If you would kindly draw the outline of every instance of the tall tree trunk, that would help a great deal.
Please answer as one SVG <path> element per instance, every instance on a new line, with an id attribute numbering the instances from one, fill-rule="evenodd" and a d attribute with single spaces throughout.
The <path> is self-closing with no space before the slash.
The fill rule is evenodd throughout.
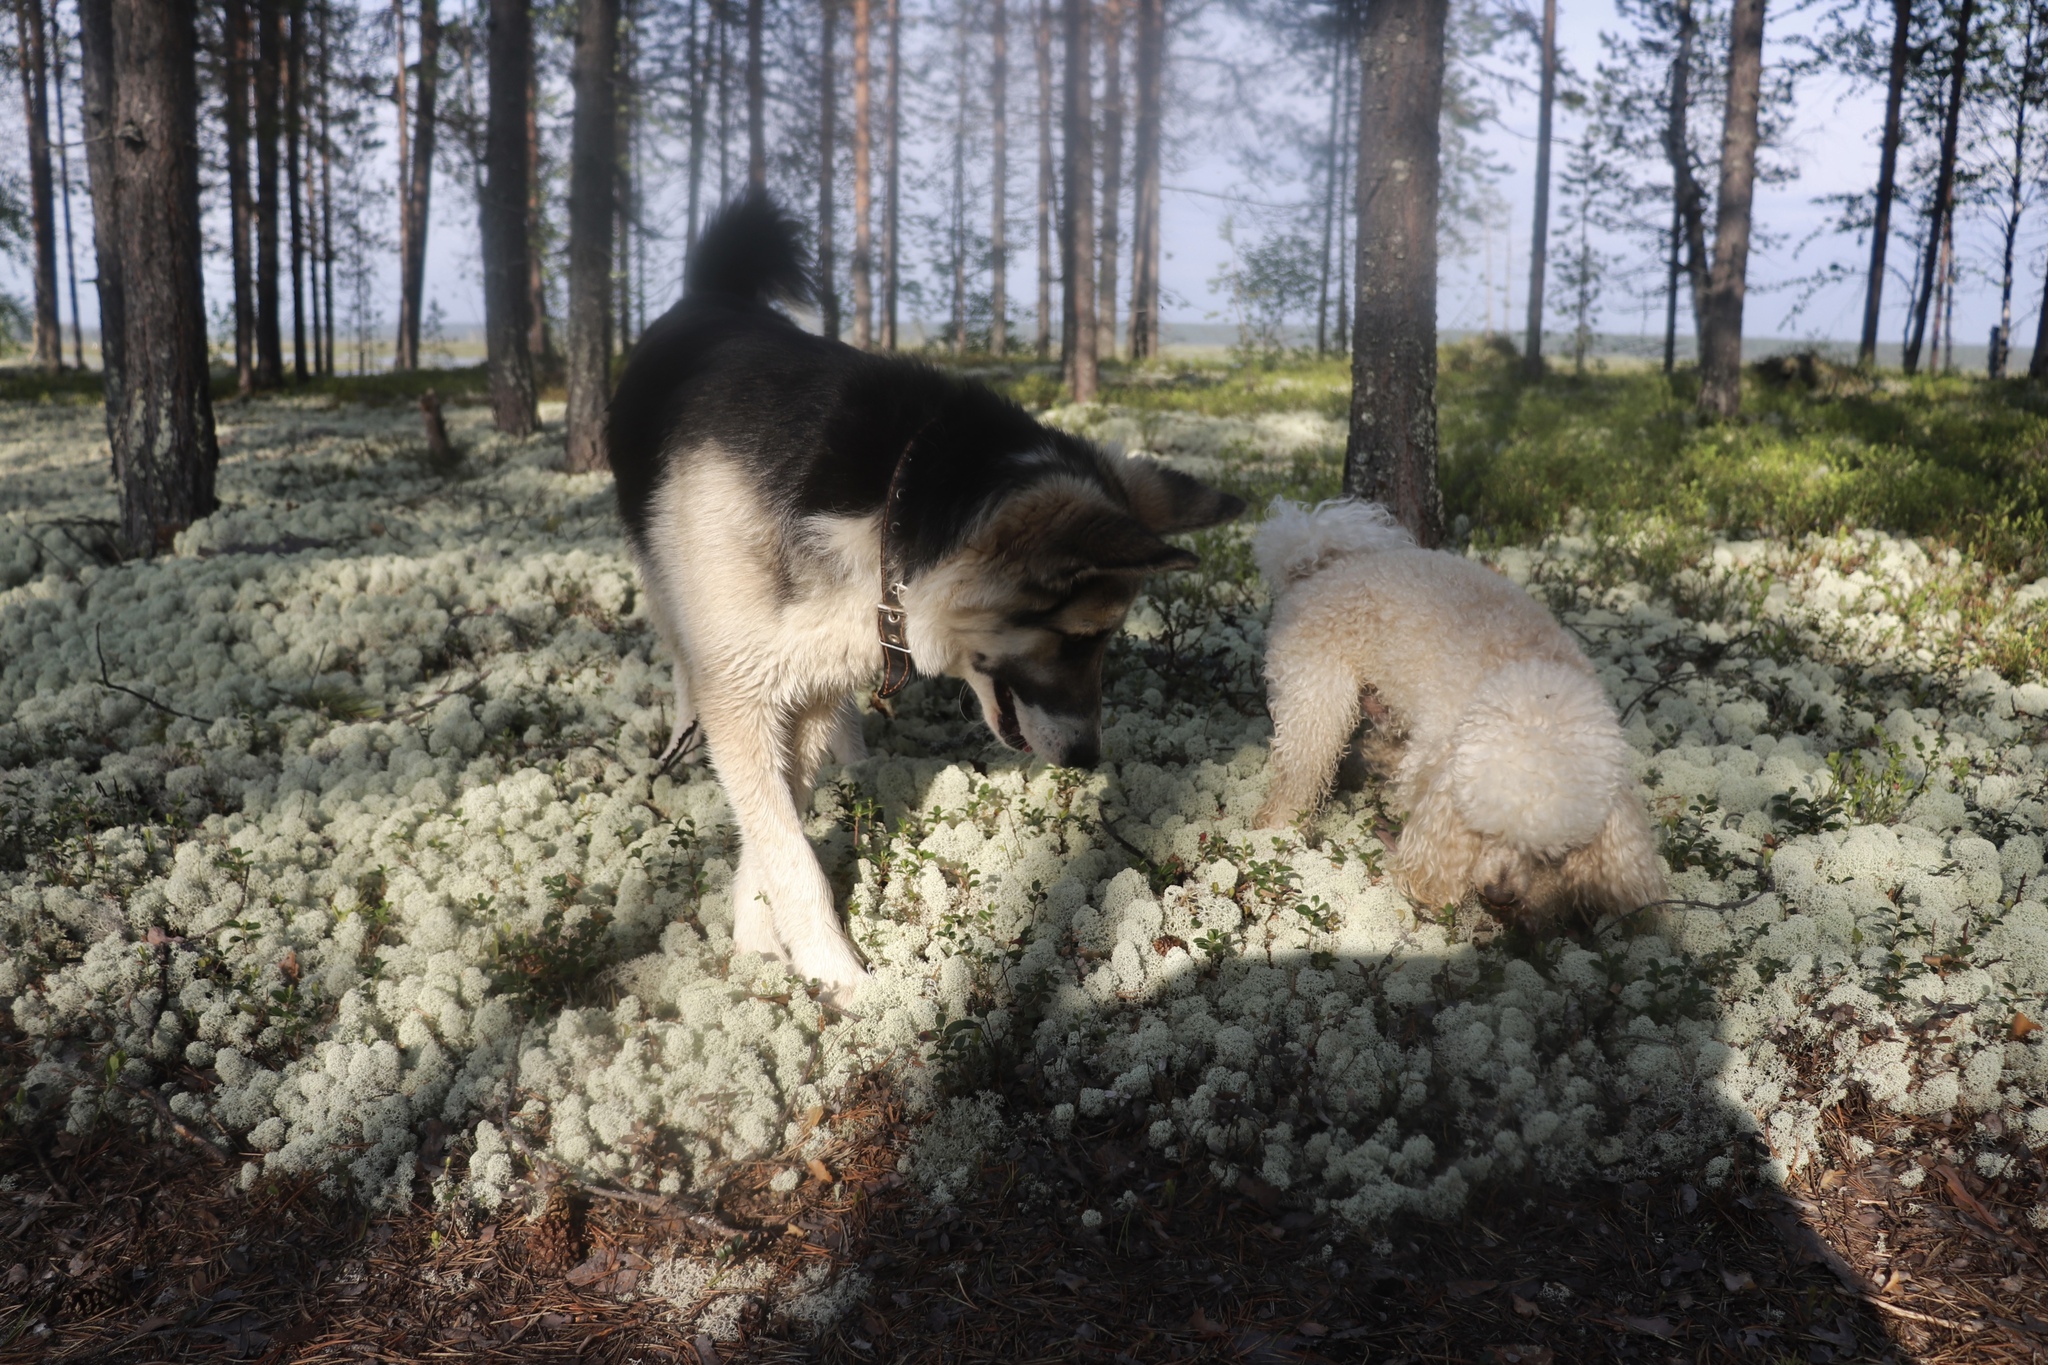
<path id="1" fill-rule="evenodd" d="M 438 74 L 438 50 L 441 33 L 436 0 L 419 0 L 419 50 L 415 110 L 415 131 L 410 140 L 411 163 L 403 191 L 401 211 L 401 287 L 395 369 L 410 371 L 419 367 L 425 265 L 433 165 Z"/>
<path id="2" fill-rule="evenodd" d="M 333 209 L 332 162 L 333 150 L 330 96 L 333 78 L 331 43 L 332 27 L 331 0 L 319 0 L 320 26 L 320 71 L 318 117 L 320 134 L 321 190 L 321 270 L 324 307 L 324 372 L 331 376 L 336 374 Z"/>
<path id="3" fill-rule="evenodd" d="M 708 86 L 703 37 L 700 27 L 700 0 L 690 0 L 687 46 L 687 67 L 690 73 L 688 186 L 685 263 L 695 246 L 700 218 L 705 114 Z"/>
<path id="4" fill-rule="evenodd" d="M 733 0 L 714 0 L 714 14 L 716 21 L 716 59 L 718 112 L 719 192 L 721 204 L 728 201 L 731 194 L 730 165 L 732 71 L 729 41 L 730 18 L 728 7 Z"/>
<path id="5" fill-rule="evenodd" d="M 957 356 L 964 355 L 967 350 L 965 149 L 968 113 L 968 30 L 969 0 L 957 0 L 955 65 L 956 107 L 952 143 L 952 182 L 949 209 L 949 233 L 952 277 L 950 334 L 953 353 Z"/>
<path id="6" fill-rule="evenodd" d="M 991 205 L 991 301 L 990 354 L 1000 359 L 1007 355 L 1007 189 L 1007 19 L 1005 0 L 993 0 L 992 14 L 991 111 L 991 154 L 992 176 Z"/>
<path id="7" fill-rule="evenodd" d="M 1341 107 L 1343 53 L 1346 35 L 1333 14 L 1333 35 L 1329 89 L 1329 106 L 1325 147 L 1325 190 L 1320 252 L 1317 321 L 1317 354 L 1321 356 L 1329 353 L 1328 325 L 1331 299 L 1332 263 L 1331 259 L 1337 198 L 1339 122 Z"/>
<path id="8" fill-rule="evenodd" d="M 195 26 L 192 0 L 79 0 L 86 86 L 86 126 L 99 247 L 110 252 L 98 264 L 103 290 L 111 281 L 120 303 L 101 314 L 124 331 L 108 356 L 108 433 L 121 492 L 122 535 L 142 554 L 168 549 L 174 534 L 215 509 L 216 442 L 209 390 L 208 351 L 201 272 Z"/>
<path id="9" fill-rule="evenodd" d="M 1439 136 L 1448 0 L 1377 0 L 1366 7 L 1360 35 L 1361 88 L 1358 156 L 1356 293 L 1352 399 L 1343 488 L 1347 495 L 1381 502 L 1427 547 L 1442 541 L 1443 512 L 1438 480 L 1438 438 L 1435 402 L 1437 230 L 1440 173 Z"/>
<path id="10" fill-rule="evenodd" d="M 1133 362 L 1157 357 L 1160 350 L 1158 299 L 1160 247 L 1161 129 L 1165 43 L 1165 0 L 1136 0 L 1136 48 L 1134 56 L 1135 108 L 1133 158 L 1132 292 L 1128 343 Z"/>
<path id="11" fill-rule="evenodd" d="M 286 14 L 284 114 L 286 191 L 288 206 L 295 381 L 303 382 L 308 375 L 303 277 L 305 260 L 301 168 L 303 77 L 303 0 L 290 0 Z"/>
<path id="12" fill-rule="evenodd" d="M 1034 41 L 1038 95 L 1038 168 L 1036 232 L 1037 242 L 1037 331 L 1035 347 L 1039 361 L 1049 359 L 1051 339 L 1052 209 L 1054 194 L 1054 164 L 1052 152 L 1052 43 L 1051 0 L 1037 0 Z"/>
<path id="13" fill-rule="evenodd" d="M 2013 102 L 2012 161 L 2008 184 L 2008 201 L 2002 235 L 2000 317 L 1988 359 L 1988 374 L 1993 380 L 2005 377 L 2010 349 L 2016 237 L 2026 204 L 2028 135 L 2028 112 L 2039 81 L 2039 50 L 2036 9 L 2029 4 L 2023 29 L 2022 62 Z"/>
<path id="14" fill-rule="evenodd" d="M 549 324 L 546 281 L 546 192 L 542 176 L 536 63 L 528 63 L 525 111 L 525 141 L 528 202 L 527 223 L 528 350 L 538 371 L 548 369 L 554 356 Z"/>
<path id="15" fill-rule="evenodd" d="M 632 340 L 632 241 L 636 227 L 634 135 L 637 107 L 632 0 L 613 0 L 619 10 L 614 52 L 614 121 L 611 160 L 614 169 L 613 204 L 614 248 L 611 285 L 616 297 L 617 331 L 608 337 L 607 357 L 615 344 L 621 352 L 630 348 Z"/>
<path id="16" fill-rule="evenodd" d="M 1716 216 L 1714 256 L 1702 329 L 1700 412 L 1709 418 L 1729 418 L 1739 414 L 1741 401 L 1742 330 L 1758 132 L 1766 0 L 1735 0 L 1731 15 L 1728 78 Z"/>
<path id="17" fill-rule="evenodd" d="M 880 325 L 882 349 L 893 351 L 899 346 L 898 318 L 899 288 L 901 146 L 901 0 L 886 0 L 886 17 L 888 25 L 887 70 L 884 103 L 885 176 L 883 218 L 882 292 Z"/>
<path id="18" fill-rule="evenodd" d="M 1347 354 L 1351 347 L 1351 239 L 1354 216 L 1348 209 L 1338 215 L 1337 232 L 1336 348 Z M 1357 116 L 1357 81 L 1353 70 L 1357 49 L 1354 43 L 1347 45 L 1340 71 L 1344 100 L 1340 127 L 1348 130 Z M 1339 173 L 1340 200 L 1346 192 L 1351 195 L 1346 205 L 1356 204 L 1353 175 L 1356 140 L 1347 135 L 1342 138 Z M 1153 263 L 1153 313 L 1157 315 L 1157 265 L 1159 250 L 1156 221 L 1151 256 Z M 1356 25 L 1355 13 L 1351 18 L 1351 27 Z"/>
<path id="19" fill-rule="evenodd" d="M 1556 42 L 1556 0 L 1545 0 L 1541 33 L 1539 111 L 1527 329 L 1522 365 L 1525 378 L 1540 378 L 1545 370 L 1542 349 L 1546 273 L 1552 125 L 1557 65 Z"/>
<path id="20" fill-rule="evenodd" d="M 853 344 L 864 351 L 872 346 L 874 323 L 872 205 L 872 76 L 871 53 L 873 0 L 853 0 L 853 62 L 854 95 L 853 144 L 854 248 L 852 265 L 853 305 Z"/>
<path id="21" fill-rule="evenodd" d="M 54 187 L 50 154 L 46 35 L 40 0 L 15 0 L 30 179 L 33 256 L 34 365 L 53 372 L 62 369 L 62 339 L 58 305 Z"/>
<path id="22" fill-rule="evenodd" d="M 1675 360 L 1678 290 L 1682 266 L 1681 244 L 1683 235 L 1683 219 L 1674 195 L 1668 261 L 1666 311 L 1662 371 L 1667 378 L 1675 373 Z"/>
<path id="23" fill-rule="evenodd" d="M 2048 380 L 2048 281 L 2044 281 L 2043 298 L 2038 312 L 2036 337 L 2028 367 L 2028 378 L 2038 381 Z"/>
<path id="24" fill-rule="evenodd" d="M 748 184 L 755 188 L 766 188 L 765 137 L 765 92 L 763 58 L 763 0 L 747 0 L 747 36 L 746 81 L 748 130 Z"/>
<path id="25" fill-rule="evenodd" d="M 834 236 L 837 110 L 836 73 L 837 7 L 840 0 L 821 0 L 820 109 L 817 280 L 822 334 L 838 340 L 841 328 L 835 269 L 835 240 Z"/>
<path id="26" fill-rule="evenodd" d="M 1688 124 L 1692 55 L 1698 31 L 1691 0 L 1676 0 L 1676 50 L 1673 61 L 1666 138 L 1666 153 L 1673 175 L 1674 210 L 1683 226 L 1685 245 L 1685 268 L 1689 279 L 1697 355 L 1702 348 L 1708 269 L 1709 265 L 1705 234 L 1705 195 L 1694 173 Z"/>
<path id="27" fill-rule="evenodd" d="M 1875 367 L 1885 264 L 1896 178 L 1897 155 L 1901 136 L 1902 101 L 1910 54 L 1910 30 L 1914 0 L 1893 0 L 1894 25 L 1887 85 L 1886 109 L 1882 133 L 1880 166 L 1876 192 L 1869 273 L 1858 357 L 1859 366 Z"/>
<path id="28" fill-rule="evenodd" d="M 1097 392 L 1098 367 L 1094 248 L 1095 242 L 1093 129 L 1090 0 L 1063 0 L 1065 88 L 1063 132 L 1066 175 L 1064 189 L 1066 295 L 1064 352 L 1067 385 L 1074 403 L 1093 403 Z"/>
<path id="29" fill-rule="evenodd" d="M 56 92 L 55 109 L 57 136 L 59 201 L 62 208 L 66 275 L 71 311 L 75 367 L 83 371 L 82 322 L 79 305 L 77 267 L 73 240 L 72 183 L 69 170 L 65 107 L 66 74 L 65 69 L 66 43 L 56 6 L 53 2 L 49 15 L 51 63 L 54 87 Z"/>
<path id="30" fill-rule="evenodd" d="M 230 251 L 235 329 L 235 351 L 238 394 L 247 397 L 255 387 L 255 356 L 256 312 L 251 272 L 250 237 L 252 222 L 249 151 L 250 26 L 248 0 L 227 0 L 224 17 L 225 73 L 225 118 L 230 206 Z"/>
<path id="31" fill-rule="evenodd" d="M 123 347 L 126 328 L 114 138 L 116 107 L 112 0 L 80 0 L 77 7 L 81 41 L 81 129 L 87 166 L 89 201 L 92 209 L 96 291 L 100 324 L 100 350 L 112 473 L 118 480 L 121 470 L 118 415 L 126 413 L 125 354 Z"/>
<path id="32" fill-rule="evenodd" d="M 1100 211 L 1099 283 L 1096 291 L 1098 328 L 1097 356 L 1114 356 L 1117 350 L 1116 307 L 1121 236 L 1120 211 L 1124 114 L 1122 76 L 1122 37 L 1126 15 L 1125 0 L 1105 0 L 1102 8 L 1104 71 L 1102 116 L 1102 165 Z"/>
<path id="33" fill-rule="evenodd" d="M 568 468 L 573 471 L 597 470 L 608 466 L 605 426 L 609 395 L 610 341 L 608 330 L 609 259 L 615 127 L 614 90 L 619 0 L 578 0 L 575 45 L 571 68 L 575 105 L 572 125 L 567 340 L 567 388 Z"/>
<path id="34" fill-rule="evenodd" d="M 280 0 L 256 0 L 257 56 L 254 82 L 257 172 L 256 233 L 257 358 L 255 382 L 258 388 L 275 388 L 283 383 L 283 370 L 279 292 L 278 140 L 280 129 L 279 92 L 283 63 Z"/>
<path id="35" fill-rule="evenodd" d="M 301 78 L 304 83 L 301 118 L 303 196 L 305 207 L 305 232 L 306 288 L 311 373 L 321 375 L 321 332 L 322 320 L 319 284 L 319 202 L 318 163 L 315 141 L 316 132 L 313 117 L 313 83 L 310 71 L 311 52 L 309 38 L 301 40 Z M 300 20 L 310 26 L 312 10 L 310 0 Z"/>
<path id="36" fill-rule="evenodd" d="M 1941 370 L 1954 373 L 1954 302 L 1957 279 L 1954 245 L 1954 218 L 1951 212 L 1945 225 L 1942 255 L 1942 305 L 1943 311 L 1941 341 Z"/>
<path id="37" fill-rule="evenodd" d="M 1957 15 L 1951 60 L 1950 85 L 1946 103 L 1930 229 L 1926 249 L 1926 259 L 1911 332 L 1905 347 L 1904 368 L 1908 376 L 1917 372 L 1937 271 L 1938 257 L 1953 210 L 1955 169 L 1960 115 L 1967 72 L 1970 31 L 1976 0 L 1963 0 Z"/>
<path id="38" fill-rule="evenodd" d="M 526 104 L 533 54 L 529 0 L 490 0 L 488 106 L 485 153 L 486 181 L 479 208 L 484 284 L 487 357 L 494 425 L 500 431 L 519 436 L 529 435 L 536 426 L 536 388 L 529 344 L 528 223 Z M 598 210 L 608 213 L 608 200 Z"/>

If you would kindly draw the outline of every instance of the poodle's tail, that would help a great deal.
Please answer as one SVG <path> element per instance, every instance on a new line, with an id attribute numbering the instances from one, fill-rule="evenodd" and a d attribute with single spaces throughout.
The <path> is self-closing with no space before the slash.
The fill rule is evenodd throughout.
<path id="1" fill-rule="evenodd" d="M 1260 572 L 1275 591 L 1307 576 L 1331 559 L 1342 555 L 1414 547 L 1414 538 L 1383 505 L 1356 499 L 1337 499 L 1309 508 L 1276 496 L 1254 538 L 1253 553 Z"/>
<path id="2" fill-rule="evenodd" d="M 1537 858 L 1556 858 L 1590 843 L 1602 832 L 1618 800 L 1634 783 L 1632 751 L 1622 735 L 1613 709 L 1597 679 L 1582 668 L 1552 660 L 1511 664 L 1483 680 L 1460 720 L 1451 750 L 1449 784 L 1461 819 L 1470 830 Z"/>
<path id="3" fill-rule="evenodd" d="M 754 186 L 721 208 L 709 222 L 690 253 L 685 276 L 686 298 L 716 295 L 756 302 L 809 303 L 815 292 L 801 226 L 762 189 Z"/>

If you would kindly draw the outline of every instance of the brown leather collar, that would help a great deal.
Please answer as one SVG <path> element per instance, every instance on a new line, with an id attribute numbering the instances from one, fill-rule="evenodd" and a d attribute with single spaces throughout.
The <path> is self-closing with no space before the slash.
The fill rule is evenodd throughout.
<path id="1" fill-rule="evenodd" d="M 883 505 L 879 549 L 881 576 L 881 599 L 877 605 L 877 631 L 883 650 L 883 675 L 874 695 L 883 700 L 893 696 L 917 675 L 907 636 L 907 614 L 901 600 L 905 588 L 906 569 L 891 549 L 902 537 L 900 497 L 911 455 L 932 422 L 928 422 L 909 439 L 894 468 Z"/>

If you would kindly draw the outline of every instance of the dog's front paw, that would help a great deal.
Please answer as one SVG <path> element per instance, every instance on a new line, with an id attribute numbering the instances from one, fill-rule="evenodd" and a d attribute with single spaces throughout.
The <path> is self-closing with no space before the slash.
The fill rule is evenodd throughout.
<path id="1" fill-rule="evenodd" d="M 790 955 L 790 969 L 795 975 L 808 980 L 815 980 L 825 987 L 827 996 L 836 1007 L 845 1008 L 872 976 L 849 939 L 835 932 L 827 939 L 822 934 Z"/>

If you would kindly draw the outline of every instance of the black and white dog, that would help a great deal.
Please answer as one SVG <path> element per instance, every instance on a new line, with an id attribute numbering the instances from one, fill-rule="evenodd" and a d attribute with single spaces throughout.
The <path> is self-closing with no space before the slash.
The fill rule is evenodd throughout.
<path id="1" fill-rule="evenodd" d="M 727 207 L 708 226 L 690 258 L 685 299 L 651 327 L 636 347 L 610 409 L 610 452 L 623 519 L 656 627 L 675 663 L 676 723 L 668 758 L 706 739 L 742 833 L 734 888 L 734 949 L 777 957 L 846 998 L 867 973 L 836 915 L 830 886 L 801 828 L 817 768 L 829 751 L 843 761 L 863 753 L 853 695 L 880 675 L 885 696 L 918 671 L 966 679 L 996 737 L 1058 765 L 1091 766 L 1100 758 L 1101 662 L 1145 575 L 1192 566 L 1196 557 L 1161 536 L 1229 521 L 1245 504 L 1154 462 L 1130 459 L 1041 424 L 988 388 L 900 358 L 867 354 L 801 330 L 769 302 L 806 300 L 811 289 L 798 226 L 758 192 Z"/>

